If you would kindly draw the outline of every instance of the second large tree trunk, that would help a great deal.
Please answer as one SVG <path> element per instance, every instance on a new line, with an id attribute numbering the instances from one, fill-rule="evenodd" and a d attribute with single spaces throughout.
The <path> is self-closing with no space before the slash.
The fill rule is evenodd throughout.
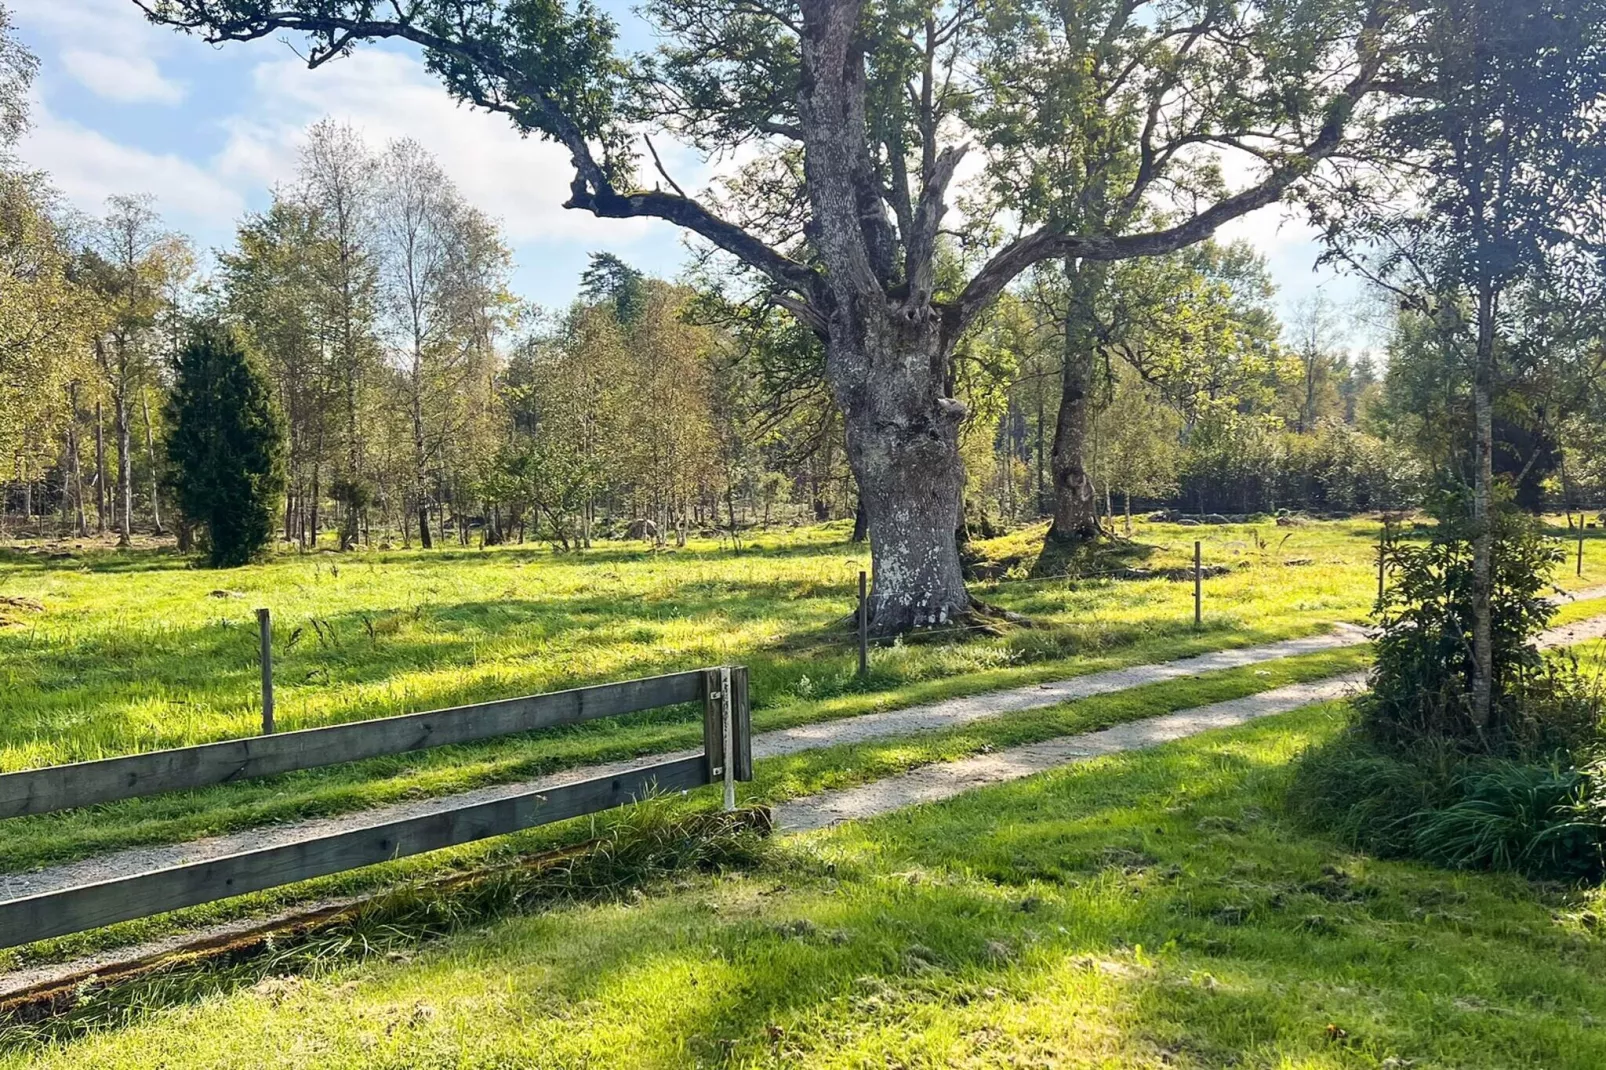
<path id="1" fill-rule="evenodd" d="M 834 326 L 828 350 L 828 369 L 844 417 L 849 461 L 857 480 L 872 550 L 873 588 L 870 596 L 871 630 L 879 636 L 954 622 L 971 610 L 954 533 L 959 523 L 964 477 L 957 437 L 964 406 L 946 395 L 938 333 L 932 318 L 908 318 L 891 309 L 874 308 Z"/>
<path id="2" fill-rule="evenodd" d="M 1092 390 L 1098 344 L 1094 304 L 1108 268 L 1103 263 L 1067 263 L 1065 269 L 1068 291 L 1060 404 L 1051 456 L 1053 487 L 1053 523 L 1048 536 L 1057 541 L 1071 543 L 1093 540 L 1099 536 L 1095 487 L 1086 466 L 1087 449 L 1093 415 Z"/>

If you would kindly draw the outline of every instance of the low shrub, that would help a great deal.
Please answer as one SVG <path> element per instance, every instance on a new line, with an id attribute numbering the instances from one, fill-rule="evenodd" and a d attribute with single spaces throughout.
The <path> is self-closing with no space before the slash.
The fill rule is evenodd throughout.
<path id="1" fill-rule="evenodd" d="M 1552 762 L 1470 757 L 1455 747 L 1425 745 L 1403 752 L 1353 729 L 1329 744 L 1306 753 L 1297 766 L 1288 804 L 1301 823 L 1327 831 L 1345 844 L 1384 857 L 1414 857 L 1449 868 L 1515 871 L 1536 879 L 1595 882 L 1606 876 L 1606 770 L 1598 763 L 1577 766 L 1560 756 Z"/>
<path id="2" fill-rule="evenodd" d="M 1555 611 L 1546 594 L 1561 551 L 1533 519 L 1500 502 L 1493 521 L 1493 712 L 1486 724 L 1472 715 L 1472 534 L 1463 497 L 1451 493 L 1434 501 L 1438 521 L 1425 543 L 1392 546 L 1393 585 L 1377 604 L 1380 629 L 1369 693 L 1357 700 L 1353 727 L 1332 744 L 1304 756 L 1289 800 L 1295 813 L 1352 845 L 1386 856 L 1411 856 L 1449 867 L 1510 870 L 1545 879 L 1592 882 L 1606 875 L 1606 782 L 1586 756 L 1601 752 L 1603 703 L 1600 681 L 1582 674 L 1574 657 L 1540 651 L 1538 635 Z"/>
<path id="3" fill-rule="evenodd" d="M 1448 867 L 1511 870 L 1534 877 L 1574 881 L 1599 879 L 1606 868 L 1606 789 L 1596 771 L 1563 766 L 1503 762 L 1485 768 L 1468 768 L 1458 780 L 1459 802 L 1418 815 L 1414 835 L 1416 855 Z"/>
<path id="4" fill-rule="evenodd" d="M 1537 520 L 1502 503 L 1495 511 L 1491 602 L 1494 712 L 1490 725 L 1482 726 L 1471 715 L 1473 680 L 1473 534 L 1462 495 L 1447 492 L 1433 501 L 1436 523 L 1424 545 L 1398 542 L 1389 549 L 1390 585 L 1376 608 L 1380 631 L 1369 693 L 1360 705 L 1363 728 L 1381 741 L 1409 749 L 1429 740 L 1456 741 L 1472 750 L 1494 753 L 1513 747 L 1528 749 L 1576 745 L 1577 704 L 1573 680 L 1539 652 L 1536 637 L 1554 615 L 1552 573 L 1563 554 L 1559 543 L 1542 532 Z M 1565 715 L 1552 725 L 1552 714 Z"/>

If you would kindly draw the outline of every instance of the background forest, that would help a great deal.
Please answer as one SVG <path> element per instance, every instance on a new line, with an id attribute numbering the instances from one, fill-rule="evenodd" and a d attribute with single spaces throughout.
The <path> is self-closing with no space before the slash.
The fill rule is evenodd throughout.
<path id="1" fill-rule="evenodd" d="M 175 365 L 192 321 L 227 321 L 259 356 L 285 422 L 287 486 L 277 537 L 299 548 L 545 540 L 568 550 L 620 535 L 680 543 L 691 531 L 738 534 L 763 525 L 854 516 L 858 500 L 817 339 L 707 256 L 674 280 L 647 277 L 613 254 L 595 254 L 573 305 L 554 309 L 510 290 L 511 258 L 496 221 L 465 200 L 435 160 L 413 141 L 372 144 L 361 131 L 326 120 L 306 131 L 296 180 L 274 191 L 269 208 L 241 219 L 233 246 L 208 252 L 168 227 L 139 192 L 112 199 L 97 218 L 70 211 L 43 175 L 7 154 L 0 168 L 0 524 L 9 536 L 174 535 L 187 547 L 191 526 L 177 508 L 167 450 Z M 1401 509 L 1419 504 L 1436 474 L 1464 465 L 1466 364 L 1424 314 L 1381 293 L 1364 307 L 1340 307 L 1319 295 L 1279 316 L 1276 284 L 1251 246 L 1207 241 L 1174 254 L 1123 261 L 1105 273 L 1092 301 L 1095 355 L 1084 460 L 1099 512 L 1115 527 L 1134 509 L 1233 514 Z M 1068 279 L 1056 264 L 1028 276 L 970 329 L 957 353 L 955 396 L 964 401 L 965 530 L 986 535 L 1053 513 L 1051 458 L 1067 351 Z M 1606 502 L 1606 420 L 1598 314 L 1546 310 L 1541 294 L 1514 315 L 1496 421 L 1496 470 L 1514 480 L 1520 504 L 1573 510 Z M 33 57 L 7 37 L 3 105 L 8 144 L 24 129 Z M 1347 352 L 1339 339 L 1377 337 L 1377 352 Z"/>

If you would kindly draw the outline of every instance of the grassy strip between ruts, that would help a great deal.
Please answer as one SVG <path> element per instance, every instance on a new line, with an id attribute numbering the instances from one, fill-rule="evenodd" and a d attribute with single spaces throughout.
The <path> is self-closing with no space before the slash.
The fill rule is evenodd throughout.
<path id="1" fill-rule="evenodd" d="M 815 750 L 758 763 L 756 782 L 743 786 L 742 801 L 774 801 L 875 780 L 934 762 L 952 760 L 988 750 L 1093 730 L 1111 725 L 1253 694 L 1290 683 L 1321 679 L 1363 667 L 1370 657 L 1366 648 L 1357 647 L 1202 675 L 1013 714 L 944 731 Z M 171 914 L 50 941 L 28 949 L 0 952 L 0 970 L 30 961 L 58 959 L 291 904 L 368 891 L 407 881 L 421 880 L 462 867 L 484 864 L 586 837 L 594 824 L 582 820 L 397 862 Z M 679 800 L 663 799 L 649 805 L 707 807 L 715 801 L 707 790 Z"/>
<path id="2" fill-rule="evenodd" d="M 392 957 L 335 957 L 328 966 L 148 1009 L 134 1024 L 0 1056 L 1 1067 L 327 1068 L 528 1067 L 1238 1066 L 1268 1070 L 1416 1068 L 1592 1070 L 1606 1063 L 1606 945 L 1597 928 L 1601 901 L 1533 886 L 1508 875 L 1458 874 L 1355 856 L 1279 817 L 1292 757 L 1340 730 L 1344 707 L 1336 703 L 1062 770 L 783 843 L 758 871 L 662 883 L 641 899 L 512 918 Z"/>
<path id="3" fill-rule="evenodd" d="M 1559 627 L 1606 614 L 1606 598 L 1595 598 L 1565 603 L 1559 606 L 1551 622 L 1551 627 Z"/>
<path id="4" fill-rule="evenodd" d="M 484 785 L 517 781 L 573 767 L 698 746 L 701 742 L 701 711 L 680 707 L 457 747 L 448 747 L 190 792 L 182 792 L 55 814 L 0 822 L 0 870 L 17 871 L 131 846 L 178 842 L 251 827 L 360 810 L 406 799 L 448 795 Z M 1139 642 L 1110 653 L 995 668 L 964 675 L 902 683 L 873 675 L 863 690 L 810 701 L 795 701 L 754 710 L 754 730 L 760 732 L 934 702 L 944 699 L 1279 640 L 1321 629 L 1275 625 L 1250 632 L 1203 632 Z"/>

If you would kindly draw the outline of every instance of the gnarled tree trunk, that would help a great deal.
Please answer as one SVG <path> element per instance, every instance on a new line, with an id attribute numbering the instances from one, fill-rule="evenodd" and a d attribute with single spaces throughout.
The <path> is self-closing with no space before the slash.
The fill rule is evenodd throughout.
<path id="1" fill-rule="evenodd" d="M 827 368 L 844 415 L 849 461 L 858 483 L 872 554 L 871 631 L 881 635 L 953 622 L 971 610 L 954 533 L 959 523 L 964 477 L 957 436 L 964 405 L 946 396 L 941 345 L 933 316 L 908 315 L 888 301 L 871 296 L 861 316 L 838 316 L 831 331 Z"/>
<path id="2" fill-rule="evenodd" d="M 1095 487 L 1086 467 L 1085 459 L 1092 415 L 1090 398 L 1093 358 L 1092 350 L 1068 344 L 1062 380 L 1062 393 L 1051 457 L 1054 490 L 1053 519 L 1049 537 L 1059 542 L 1072 543 L 1093 540 L 1099 536 Z"/>

